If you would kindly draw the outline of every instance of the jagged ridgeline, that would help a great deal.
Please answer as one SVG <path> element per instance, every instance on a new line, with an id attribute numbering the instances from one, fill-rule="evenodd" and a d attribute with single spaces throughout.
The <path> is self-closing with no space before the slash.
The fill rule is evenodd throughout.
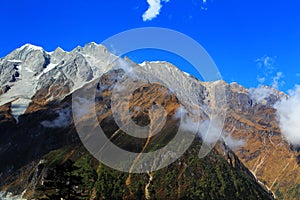
<path id="1" fill-rule="evenodd" d="M 297 162 L 297 151 L 293 151 L 280 136 L 280 131 L 275 119 L 275 112 L 272 106 L 282 93 L 276 93 L 264 102 L 254 102 L 250 97 L 248 90 L 236 84 L 228 84 L 221 82 L 204 83 L 186 74 L 167 62 L 145 63 L 139 65 L 129 60 L 114 63 L 116 56 L 107 51 L 104 46 L 91 43 L 83 47 L 78 47 L 69 53 L 59 48 L 52 52 L 46 52 L 42 48 L 31 45 L 25 45 L 0 60 L 0 174 L 1 196 L 17 195 L 25 199 L 199 199 L 271 199 L 275 196 L 280 199 L 297 199 L 299 195 L 299 178 L 295 174 L 300 171 Z M 192 103 L 205 107 L 212 107 L 213 90 L 217 87 L 224 87 L 229 110 L 226 118 L 225 129 L 237 140 L 244 140 L 243 145 L 235 146 L 230 139 L 221 139 L 205 158 L 197 158 L 202 144 L 202 137 L 197 137 L 185 153 L 175 162 L 166 167 L 156 171 L 142 174 L 131 174 L 113 169 L 101 163 L 86 150 L 77 133 L 72 116 L 72 93 L 83 87 L 96 89 L 95 106 L 98 123 L 90 125 L 94 127 L 100 125 L 111 142 L 125 150 L 133 152 L 150 152 L 164 147 L 173 139 L 178 131 L 180 121 L 176 116 L 179 110 L 183 108 L 196 120 L 205 121 L 210 117 L 203 112 L 200 116 L 193 116 Z M 164 106 L 166 122 L 162 129 L 154 136 L 144 139 L 132 137 L 122 131 L 116 123 L 112 114 L 111 100 L 116 84 L 124 79 L 127 65 L 162 78 L 167 73 L 176 91 L 156 83 L 149 82 L 138 88 L 128 97 L 130 118 L 141 127 L 155 122 L 159 123 L 161 113 L 149 112 L 154 105 Z M 274 180 L 287 160 L 291 163 L 273 185 Z M 83 120 L 89 120 L 89 107 L 83 104 L 84 111 Z M 178 98 L 178 91 L 182 93 L 183 100 Z M 185 135 L 193 134 L 187 129 Z M 137 84 L 138 80 L 132 80 L 132 84 Z M 280 154 L 276 153 L 277 149 L 284 152 Z M 188 96 L 184 94 L 192 94 L 195 96 Z"/>

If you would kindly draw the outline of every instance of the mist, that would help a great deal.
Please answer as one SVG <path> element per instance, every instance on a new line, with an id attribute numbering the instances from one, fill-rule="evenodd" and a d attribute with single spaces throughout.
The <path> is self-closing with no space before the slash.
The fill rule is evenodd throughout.
<path id="1" fill-rule="evenodd" d="M 41 124 L 42 125 L 47 128 L 63 128 L 68 126 L 71 122 L 71 109 L 69 108 L 64 108 L 66 109 L 58 110 L 56 112 L 58 115 L 59 116 L 55 119 L 51 121 L 50 120 L 42 121 Z"/>
<path id="2" fill-rule="evenodd" d="M 241 139 L 236 139 L 231 136 L 232 135 L 228 135 L 224 134 L 227 136 L 223 136 L 223 140 L 226 145 L 231 149 L 233 149 L 233 150 L 243 146 L 245 145 L 245 141 Z"/>
<path id="3" fill-rule="evenodd" d="M 196 134 L 207 144 L 212 145 L 218 142 L 219 141 L 223 141 L 229 148 L 234 149 L 238 148 L 244 145 L 246 141 L 233 138 L 230 133 L 225 132 L 224 128 L 222 127 L 223 123 L 217 118 L 213 119 L 209 119 L 198 121 L 196 121 L 189 117 L 187 117 L 188 111 L 180 106 L 177 111 L 174 118 L 181 119 L 181 128 L 186 131 Z"/>
<path id="4" fill-rule="evenodd" d="M 250 88 L 249 91 L 249 95 L 251 99 L 257 103 L 260 103 L 267 98 L 273 93 L 272 89 L 268 87 L 260 85 L 259 87 L 255 88 Z"/>
<path id="5" fill-rule="evenodd" d="M 276 112 L 279 122 L 279 126 L 281 130 L 282 134 L 290 144 L 296 145 L 300 145 L 300 85 L 296 85 L 294 89 L 289 91 L 289 97 L 287 98 L 283 98 L 274 105 L 274 107 L 277 111 Z"/>

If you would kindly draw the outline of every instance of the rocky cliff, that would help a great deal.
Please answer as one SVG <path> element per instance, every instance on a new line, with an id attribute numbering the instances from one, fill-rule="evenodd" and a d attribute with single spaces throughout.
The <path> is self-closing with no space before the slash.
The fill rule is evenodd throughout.
<path id="1" fill-rule="evenodd" d="M 214 199 L 271 199 L 275 196 L 279 199 L 299 199 L 299 163 L 297 159 L 298 154 L 281 136 L 273 104 L 284 94 L 275 91 L 272 95 L 260 102 L 253 101 L 248 90 L 237 84 L 228 84 L 222 81 L 207 83 L 202 82 L 182 72 L 174 66 L 166 62 L 137 64 L 129 60 L 118 60 L 101 45 L 91 43 L 83 47 L 78 47 L 68 53 L 59 48 L 52 52 L 45 52 L 42 48 L 31 45 L 25 45 L 0 60 L 1 91 L 0 96 L 0 183 L 2 191 L 10 192 L 28 199 L 108 199 Z M 100 163 L 85 149 L 77 133 L 72 114 L 72 93 L 82 88 L 87 91 L 91 89 L 95 90 L 95 106 L 98 122 L 91 127 L 100 125 L 109 139 L 117 146 L 132 152 L 150 152 L 162 148 L 175 137 L 179 127 L 178 110 L 184 108 L 193 121 L 206 121 L 220 109 L 226 109 L 225 127 L 226 131 L 206 158 L 199 159 L 197 154 L 203 142 L 200 133 L 188 150 L 177 161 L 165 168 L 146 174 L 131 174 L 114 170 Z M 112 111 L 112 94 L 119 82 L 130 80 L 126 86 L 136 88 L 128 98 L 130 118 L 138 125 L 145 126 L 153 123 L 155 128 L 160 126 L 162 115 L 167 119 L 159 134 L 143 139 L 138 139 L 128 135 L 116 124 Z M 91 116 L 89 108 L 83 103 L 83 119 L 88 120 Z M 163 105 L 164 113 L 150 111 L 157 105 Z M 128 78 L 128 67 L 135 69 L 136 74 Z M 123 114 L 127 109 L 121 104 L 117 105 Z M 225 105 L 218 104 L 224 97 L 227 101 Z M 193 131 L 186 129 L 187 138 Z M 222 88 L 221 99 L 217 88 Z M 127 92 L 119 89 L 120 95 Z M 160 84 L 160 79 L 164 79 L 164 85 Z M 157 158 L 159 164 L 161 159 Z"/>

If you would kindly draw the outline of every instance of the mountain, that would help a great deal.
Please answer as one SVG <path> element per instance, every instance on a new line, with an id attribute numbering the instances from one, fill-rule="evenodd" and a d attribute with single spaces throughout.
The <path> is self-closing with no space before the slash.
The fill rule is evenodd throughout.
<path id="1" fill-rule="evenodd" d="M 28 199 L 163 199 L 273 199 L 274 195 L 277 199 L 299 199 L 299 153 L 282 138 L 276 117 L 276 111 L 272 105 L 285 94 L 276 91 L 262 101 L 256 101 L 252 98 L 249 90 L 235 83 L 229 84 L 222 81 L 214 82 L 202 82 L 183 72 L 168 62 L 146 62 L 139 65 L 127 59 L 119 59 L 108 51 L 104 46 L 93 43 L 89 43 L 83 47 L 77 47 L 69 53 L 59 48 L 52 52 L 46 52 L 42 48 L 27 44 L 16 50 L 0 60 L 0 156 L 0 185 L 4 196 L 10 192 Z M 159 170 L 142 174 L 122 172 L 113 169 L 99 162 L 87 150 L 82 137 L 77 131 L 74 118 L 74 105 L 71 97 L 79 91 L 96 92 L 94 97 L 97 122 L 93 121 L 93 112 L 88 101 L 81 101 L 80 120 L 89 123 L 89 127 L 101 126 L 108 138 L 116 145 L 131 152 L 151 152 L 166 146 L 176 135 L 180 127 L 178 112 L 184 110 L 189 119 L 184 130 L 184 136 L 188 138 L 194 136 L 191 130 L 195 121 L 202 122 L 209 121 L 211 117 L 220 114 L 222 109 L 226 110 L 225 123 L 226 134 L 216 144 L 205 158 L 198 158 L 199 149 L 204 145 L 202 137 L 197 137 L 183 155 L 175 162 Z M 149 126 L 153 132 L 161 126 L 160 132 L 147 138 L 141 139 L 130 136 L 120 128 L 115 120 L 113 107 L 117 107 L 120 115 L 127 113 L 132 120 L 141 127 Z M 163 157 L 156 157 L 152 167 L 159 166 L 164 163 Z M 132 163 L 132 169 L 138 166 L 140 155 Z M 127 99 L 128 105 L 118 101 L 114 104 L 113 99 Z M 128 88 L 134 89 L 132 94 L 127 94 Z M 164 111 L 158 109 L 158 105 L 163 106 Z M 227 100 L 224 106 L 223 97 Z M 160 84 L 160 80 L 164 80 L 164 84 Z M 172 157 L 172 151 L 167 155 Z"/>
<path id="2" fill-rule="evenodd" d="M 299 199 L 300 195 L 300 173 L 299 152 L 294 146 L 289 144 L 282 135 L 279 127 L 277 114 L 274 105 L 281 98 L 286 98 L 286 95 L 277 91 L 272 91 L 272 94 L 266 98 L 258 102 L 253 97 L 252 100 L 248 90 L 236 84 L 231 84 L 227 86 L 227 99 L 229 108 L 225 124 L 225 130 L 230 133 L 236 139 L 245 139 L 245 145 L 234 150 L 237 155 L 246 166 L 268 190 L 272 191 L 278 199 Z"/>

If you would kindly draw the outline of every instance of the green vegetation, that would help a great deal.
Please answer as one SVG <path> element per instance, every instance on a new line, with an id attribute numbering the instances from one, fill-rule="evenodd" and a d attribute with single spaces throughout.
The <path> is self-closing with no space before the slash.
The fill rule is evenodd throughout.
<path id="1" fill-rule="evenodd" d="M 96 199 L 122 199 L 124 191 L 124 183 L 127 175 L 120 172 L 112 170 L 107 167 L 103 165 L 99 165 L 101 166 L 98 172 L 98 176 L 97 180 L 95 184 L 96 194 Z"/>
<path id="2" fill-rule="evenodd" d="M 270 199 L 270 195 L 260 187 L 248 173 L 250 173 L 242 166 L 231 166 L 227 161 L 224 156 L 214 150 L 205 158 L 199 159 L 195 150 L 200 148 L 201 143 L 197 140 L 190 149 L 177 161 L 167 167 L 153 173 L 153 179 L 148 189 L 151 199 L 256 199 Z M 51 167 L 44 179 L 44 184 L 39 186 L 35 195 L 36 199 L 102 199 L 145 199 L 145 187 L 149 180 L 148 174 L 131 174 L 131 182 L 129 186 L 125 184 L 127 178 L 129 174 L 114 170 L 98 162 L 82 148 L 80 148 L 68 159 L 60 155 L 66 155 L 66 149 L 50 153 L 46 157 L 52 161 L 51 157 L 55 158 L 56 162 L 55 167 Z M 276 195 L 282 195 L 277 190 Z"/>

